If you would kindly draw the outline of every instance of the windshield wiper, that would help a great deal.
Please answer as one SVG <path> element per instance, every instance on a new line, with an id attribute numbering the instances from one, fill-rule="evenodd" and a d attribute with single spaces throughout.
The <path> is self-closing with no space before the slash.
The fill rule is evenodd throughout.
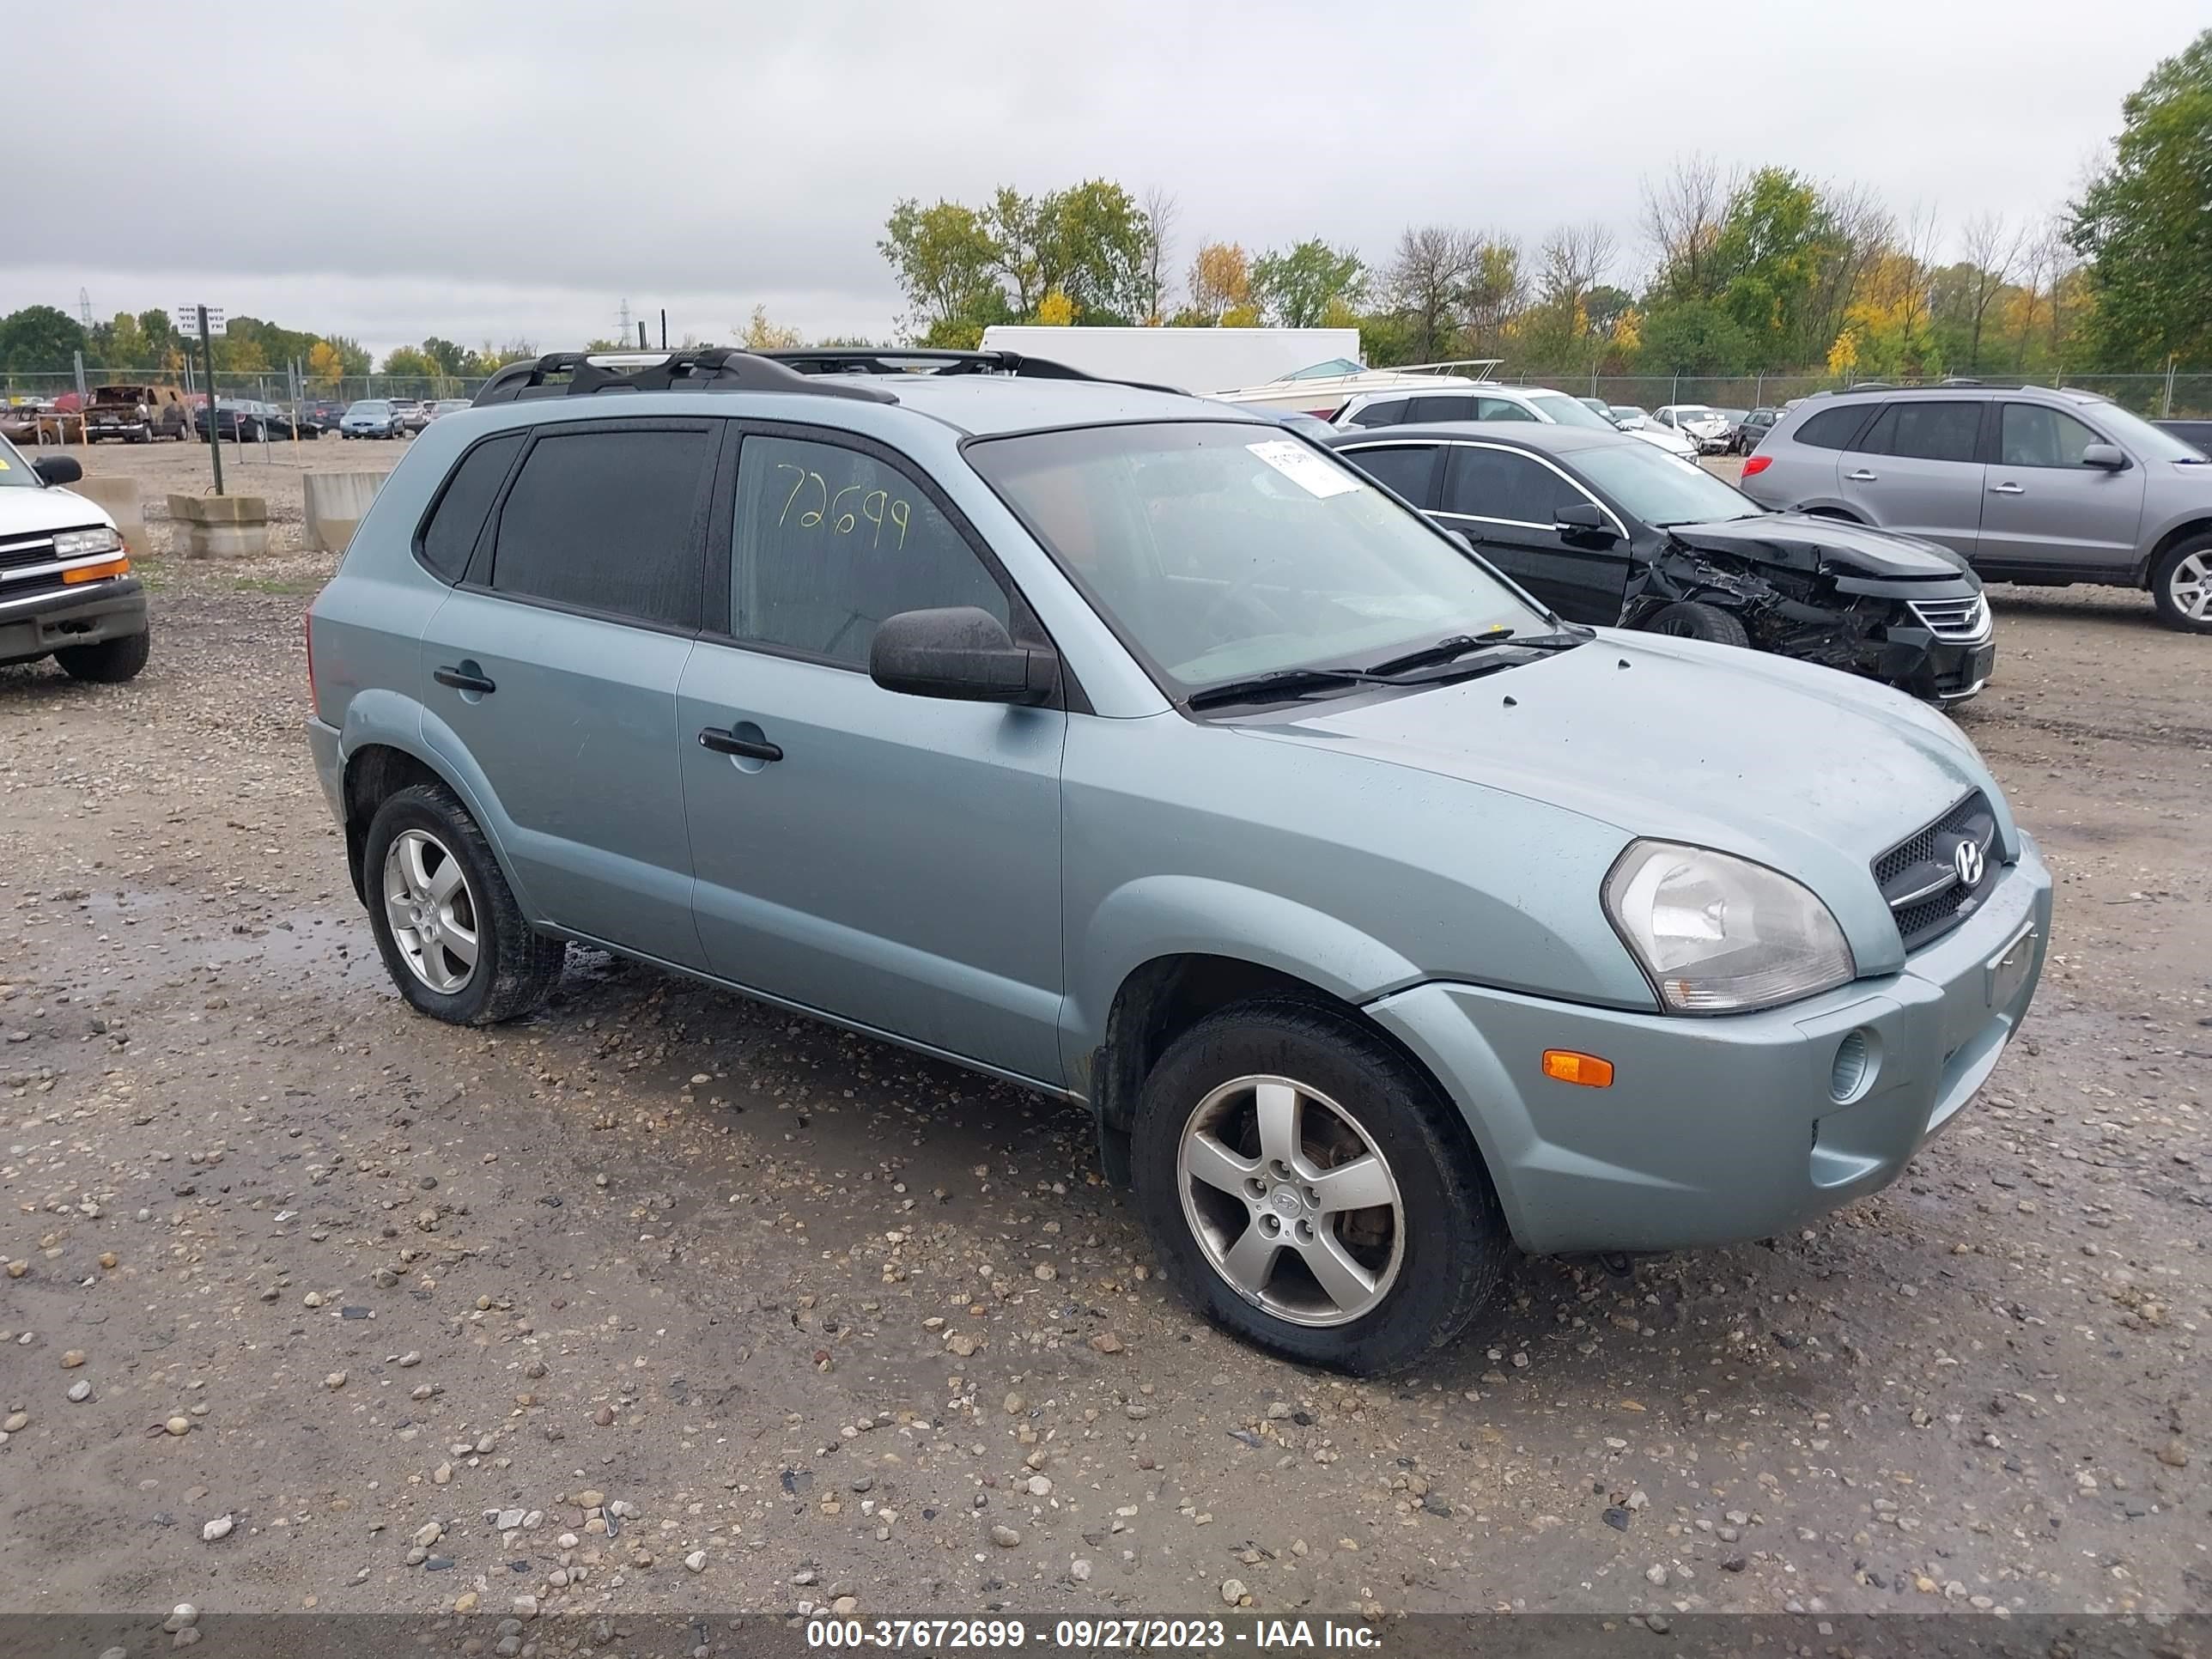
<path id="1" fill-rule="evenodd" d="M 1510 628 L 1498 628 L 1479 635 L 1452 635 L 1431 645 L 1370 666 L 1367 674 L 1389 678 L 1413 669 L 1444 663 L 1484 650 L 1507 646 L 1520 649 L 1557 650 L 1580 645 L 1591 637 L 1589 632 L 1573 630 L 1522 636 Z"/>
<path id="2" fill-rule="evenodd" d="M 1244 678 L 1229 681 L 1196 691 L 1187 701 L 1186 706 L 1194 709 L 1243 703 L 1288 701 L 1312 691 L 1336 690 L 1383 678 L 1357 669 L 1306 668 L 1275 671 Z"/>

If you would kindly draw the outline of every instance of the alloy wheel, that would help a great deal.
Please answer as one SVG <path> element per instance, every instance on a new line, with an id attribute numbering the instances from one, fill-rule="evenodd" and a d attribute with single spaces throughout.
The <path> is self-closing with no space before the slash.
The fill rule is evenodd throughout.
<path id="1" fill-rule="evenodd" d="M 2168 596 L 2178 612 L 2185 618 L 2194 623 L 2212 620 L 2212 550 L 2197 551 L 2178 562 L 2168 579 Z"/>
<path id="2" fill-rule="evenodd" d="M 1177 1181 L 1184 1217 L 1210 1266 L 1243 1300 L 1285 1322 L 1314 1328 L 1345 1324 L 1371 1312 L 1390 1292 L 1402 1264 L 1406 1229 L 1403 1199 L 1388 1162 L 1358 1119 L 1329 1097 L 1290 1078 L 1254 1074 L 1224 1082 L 1200 1100 L 1186 1121 L 1177 1155 Z"/>
<path id="3" fill-rule="evenodd" d="M 386 914 L 395 943 L 411 972 L 423 985 L 442 994 L 453 994 L 464 988 L 477 969 L 481 949 L 477 907 L 459 860 L 447 846 L 427 830 L 409 828 L 392 840 L 384 860 L 382 887 Z"/>

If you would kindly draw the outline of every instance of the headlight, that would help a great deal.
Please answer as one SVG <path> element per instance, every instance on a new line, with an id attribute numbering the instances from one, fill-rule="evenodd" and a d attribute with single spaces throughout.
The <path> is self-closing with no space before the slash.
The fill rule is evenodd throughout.
<path id="1" fill-rule="evenodd" d="M 1686 845 L 1647 841 L 1633 843 L 1616 863 L 1603 887 L 1604 908 L 1671 1012 L 1705 1013 L 1745 1012 L 1788 1003 L 1849 981 L 1856 973 L 1850 950 L 1831 912 L 1810 890 L 1773 870 L 1723 853 Z"/>
<path id="2" fill-rule="evenodd" d="M 59 532 L 53 539 L 56 559 L 69 559 L 120 551 L 123 544 L 118 532 L 110 527 Z"/>

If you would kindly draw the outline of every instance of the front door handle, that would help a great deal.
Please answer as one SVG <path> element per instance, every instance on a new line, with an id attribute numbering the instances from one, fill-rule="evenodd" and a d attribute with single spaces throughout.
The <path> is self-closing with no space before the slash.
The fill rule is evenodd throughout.
<path id="1" fill-rule="evenodd" d="M 2011 482 L 2003 482 L 1989 486 L 1989 493 L 2002 494 L 2017 495 L 2026 494 L 2024 486 L 2019 483 Z"/>
<path id="2" fill-rule="evenodd" d="M 1846 476 L 1849 482 L 1878 482 L 1878 475 L 1863 468 Z"/>
<path id="3" fill-rule="evenodd" d="M 783 758 L 783 750 L 773 742 L 744 738 L 727 728 L 702 728 L 697 734 L 697 740 L 702 746 L 714 751 L 765 762 L 776 762 Z"/>
<path id="4" fill-rule="evenodd" d="M 496 690 L 495 682 L 483 675 L 468 672 L 458 666 L 442 665 L 434 671 L 434 678 L 437 684 L 459 690 L 489 695 Z"/>

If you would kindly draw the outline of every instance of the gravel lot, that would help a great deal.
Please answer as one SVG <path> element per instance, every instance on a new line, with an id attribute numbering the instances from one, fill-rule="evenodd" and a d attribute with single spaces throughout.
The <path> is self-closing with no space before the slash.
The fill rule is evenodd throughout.
<path id="1" fill-rule="evenodd" d="M 331 561 L 292 551 L 248 562 L 179 562 L 157 514 L 145 566 L 156 609 L 153 666 L 127 687 L 76 686 L 48 665 L 0 671 L 0 1609 L 507 1610 L 779 1610 L 852 1602 L 862 1613 L 1205 1611 L 1237 1580 L 1261 1611 L 2191 1609 L 2212 1601 L 2205 1474 L 2212 1430 L 2198 1342 L 2212 1287 L 2212 644 L 2159 629 L 2141 593 L 1997 592 L 1999 678 L 1962 716 L 2061 881 L 2053 953 L 2035 1015 L 1979 1103 L 1891 1189 L 1785 1239 L 1638 1264 L 1632 1279 L 1547 1260 L 1522 1263 L 1507 1305 L 1430 1370 L 1375 1388 L 1298 1372 L 1220 1339 L 1164 1295 L 1125 1196 L 1096 1179 L 1086 1120 L 1065 1108 L 823 1026 L 583 951 L 552 1008 L 520 1026 L 462 1033 L 410 1015 L 387 986 L 305 753 L 301 611 Z M 94 453 L 161 490 L 205 484 L 204 452 L 177 447 Z M 297 547 L 298 489 L 281 447 L 227 470 L 268 485 Z M 389 465 L 401 447 L 329 440 L 307 465 Z"/>

